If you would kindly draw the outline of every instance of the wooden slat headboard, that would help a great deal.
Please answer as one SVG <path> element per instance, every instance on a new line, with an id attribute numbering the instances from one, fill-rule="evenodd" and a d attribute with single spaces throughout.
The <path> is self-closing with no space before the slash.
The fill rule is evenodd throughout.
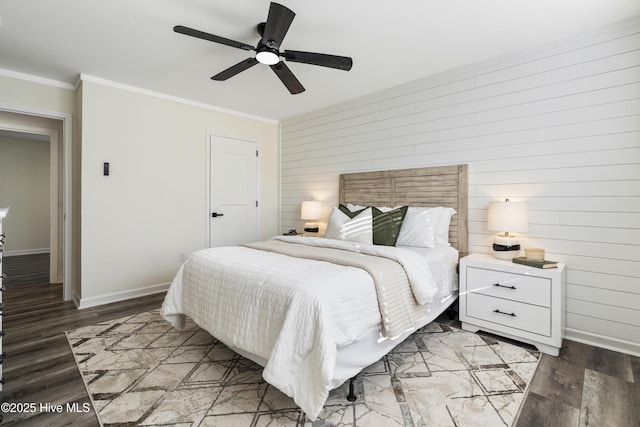
<path id="1" fill-rule="evenodd" d="M 449 243 L 459 251 L 461 257 L 468 255 L 468 165 L 454 165 L 448 166 L 341 174 L 340 178 L 339 201 L 342 205 L 348 203 L 359 205 L 372 206 L 416 206 L 433 207 L 442 206 L 455 208 L 457 214 L 452 217 L 449 233 Z"/>

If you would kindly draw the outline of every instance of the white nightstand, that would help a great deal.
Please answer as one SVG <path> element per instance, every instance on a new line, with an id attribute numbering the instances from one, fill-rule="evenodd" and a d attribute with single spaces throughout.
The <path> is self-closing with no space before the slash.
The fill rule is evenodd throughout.
<path id="1" fill-rule="evenodd" d="M 460 311 L 459 315 L 463 330 L 474 332 L 481 330 L 535 345 L 541 352 L 557 356 L 561 347 L 565 320 L 565 264 L 559 262 L 557 268 L 543 269 L 516 264 L 483 254 L 472 254 L 461 259 L 460 266 Z"/>

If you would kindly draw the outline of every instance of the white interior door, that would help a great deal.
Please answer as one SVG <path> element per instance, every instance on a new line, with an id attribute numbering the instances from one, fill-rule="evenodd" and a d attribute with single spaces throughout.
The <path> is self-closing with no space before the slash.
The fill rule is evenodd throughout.
<path id="1" fill-rule="evenodd" d="M 209 224 L 209 247 L 235 245 L 259 240 L 258 201 L 258 158 L 257 143 L 242 140 L 210 135 L 210 156 L 209 163 L 210 167 Z"/>

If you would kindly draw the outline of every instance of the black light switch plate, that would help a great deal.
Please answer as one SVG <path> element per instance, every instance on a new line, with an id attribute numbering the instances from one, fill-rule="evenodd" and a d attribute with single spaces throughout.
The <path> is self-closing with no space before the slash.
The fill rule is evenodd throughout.
<path id="1" fill-rule="evenodd" d="M 103 165 L 103 175 L 105 176 L 109 176 L 109 162 L 104 162 Z"/>

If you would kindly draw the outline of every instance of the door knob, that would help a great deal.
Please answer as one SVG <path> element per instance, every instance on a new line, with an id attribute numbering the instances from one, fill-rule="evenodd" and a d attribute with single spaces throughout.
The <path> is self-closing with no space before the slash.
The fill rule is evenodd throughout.
<path id="1" fill-rule="evenodd" d="M 217 217 L 224 216 L 224 214 L 215 212 L 214 212 L 210 215 L 214 218 Z"/>

